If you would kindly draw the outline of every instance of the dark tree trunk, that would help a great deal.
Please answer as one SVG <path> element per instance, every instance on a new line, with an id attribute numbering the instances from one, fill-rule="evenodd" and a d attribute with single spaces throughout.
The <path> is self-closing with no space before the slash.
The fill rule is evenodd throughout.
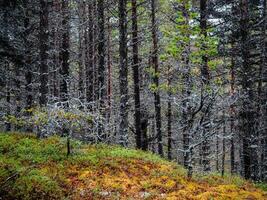
<path id="1" fill-rule="evenodd" d="M 108 49 L 107 57 L 108 73 L 107 89 L 108 107 L 108 123 L 109 123 L 111 115 L 111 107 L 112 89 L 112 51 L 111 53 L 112 41 L 111 39 L 112 35 L 111 18 L 111 16 L 108 20 L 108 45 L 107 43 Z"/>
<path id="2" fill-rule="evenodd" d="M 141 125 L 140 98 L 140 94 L 139 75 L 139 66 L 138 37 L 138 31 L 137 12 L 137 4 L 136 0 L 132 0 L 132 39 L 133 59 L 132 66 L 133 70 L 134 90 L 135 111 L 134 115 L 135 117 L 135 125 L 136 143 L 136 147 L 140 149 L 144 149 L 143 146 L 143 139 L 141 133 Z"/>
<path id="3" fill-rule="evenodd" d="M 142 150 L 146 151 L 148 150 L 148 146 L 149 144 L 147 131 L 148 129 L 148 114 L 146 109 L 143 109 L 141 112 L 141 124 L 140 128 L 142 137 Z"/>
<path id="4" fill-rule="evenodd" d="M 230 150 L 230 154 L 231 170 L 231 174 L 233 174 L 236 172 L 235 161 L 235 142 L 234 144 L 235 138 L 235 133 L 234 135 L 235 128 L 235 124 L 234 126 L 236 116 L 235 115 L 235 107 L 232 102 L 230 109 L 230 118 L 231 116 L 230 123 L 230 129 L 231 135 L 230 146 L 231 144 Z M 230 94 L 232 99 L 234 98 L 235 92 L 235 72 L 234 67 L 235 69 L 235 63 L 234 58 L 235 60 L 234 53 L 234 45 L 232 42 L 232 49 L 231 66 L 230 72 L 231 80 L 231 94 Z"/>
<path id="5" fill-rule="evenodd" d="M 207 38 L 207 15 L 208 17 L 207 8 L 207 0 L 200 0 L 200 23 L 201 35 L 205 37 L 203 38 Z M 202 81 L 204 84 L 208 84 L 210 80 L 210 74 L 208 66 L 208 56 L 204 54 L 202 57 L 201 71 L 201 75 Z M 201 47 L 201 50 L 204 51 L 208 48 L 204 42 Z"/>
<path id="6" fill-rule="evenodd" d="M 10 79 L 8 76 L 6 86 L 6 99 L 7 111 L 7 115 L 8 117 L 11 113 L 11 96 L 10 89 L 11 91 L 10 83 Z M 6 125 L 5 129 L 7 132 L 11 131 L 11 123 L 7 121 L 5 125 Z M 9 64 L 6 60 L 5 64 L 5 68 L 7 71 L 10 70 Z"/>
<path id="7" fill-rule="evenodd" d="M 29 37 L 28 39 L 29 34 L 30 16 L 29 14 L 28 1 L 24 1 L 24 6 L 26 10 L 26 13 L 24 21 L 24 25 L 25 31 L 26 29 L 24 36 L 24 44 L 26 47 L 27 48 L 25 60 L 25 69 L 24 67 L 25 73 L 25 77 L 26 83 L 25 87 L 26 91 L 26 115 L 29 116 L 31 115 L 30 109 L 32 108 L 33 103 L 32 84 L 32 76 L 31 57 L 31 50 L 30 52 L 31 47 L 31 43 L 29 41 Z M 32 132 L 32 128 L 31 127 L 27 127 L 26 131 L 31 132 Z"/>
<path id="8" fill-rule="evenodd" d="M 201 35 L 206 39 L 202 42 L 201 47 L 201 51 L 206 52 L 207 48 L 206 44 L 205 44 L 207 36 L 207 15 L 208 17 L 207 8 L 207 0 L 200 0 L 200 23 Z M 210 152 L 210 142 L 207 136 L 209 133 L 209 129 L 204 127 L 203 133 L 204 131 L 203 137 L 205 138 L 202 145 L 202 158 L 203 170 L 206 171 L 210 171 L 210 162 L 209 158 Z M 210 74 L 208 66 L 208 57 L 205 53 L 202 57 L 201 70 L 201 77 L 203 86 L 204 90 L 206 86 L 209 85 L 210 81 Z M 209 115 L 211 114 L 208 114 L 208 119 L 206 120 L 209 120 Z"/>
<path id="9" fill-rule="evenodd" d="M 157 32 L 156 13 L 156 0 L 151 0 L 151 14 L 152 34 L 153 45 L 152 58 L 152 62 L 154 69 L 154 73 L 153 81 L 156 87 L 156 91 L 154 93 L 155 116 L 156 122 L 156 128 L 158 144 L 158 151 L 159 155 L 164 156 L 162 140 L 161 121 L 161 106 L 159 90 L 159 70 L 158 51 L 158 41 Z"/>
<path id="10" fill-rule="evenodd" d="M 128 87 L 128 81 L 127 77 L 128 73 L 127 52 L 127 12 L 126 8 L 127 2 L 126 0 L 119 0 L 119 21 L 120 43 L 119 47 L 120 59 L 120 75 L 119 79 L 120 83 L 119 82 L 120 88 L 120 118 L 119 139 L 119 143 L 124 146 L 128 145 L 127 144 L 128 136 Z"/>
<path id="11" fill-rule="evenodd" d="M 84 43 L 85 49 L 85 57 L 86 77 L 86 99 L 87 103 L 92 103 L 94 100 L 94 30 L 93 32 L 94 26 L 93 22 L 94 10 L 94 6 L 92 2 L 89 2 L 88 5 L 88 27 L 86 27 L 84 32 L 85 34 L 85 45 Z M 91 111 L 92 109 L 92 105 L 89 105 L 88 107 Z"/>
<path id="12" fill-rule="evenodd" d="M 61 5 L 60 0 L 53 0 L 52 11 L 53 13 L 56 17 L 52 20 L 51 20 L 53 23 L 53 27 L 51 35 L 52 37 L 52 42 L 51 46 L 54 50 L 55 51 L 52 58 L 53 60 L 53 64 L 52 71 L 53 69 L 52 78 L 52 88 L 54 100 L 55 102 L 58 100 L 59 96 L 59 83 L 58 79 L 59 75 L 58 69 L 60 68 L 59 48 L 60 48 L 59 42 L 60 44 L 60 32 L 58 29 L 57 22 L 58 24 L 59 18 L 58 13 L 60 13 Z"/>
<path id="13" fill-rule="evenodd" d="M 14 104 L 16 105 L 16 116 L 19 117 L 20 117 L 21 107 L 21 98 L 20 94 L 21 90 L 21 81 L 20 77 L 21 73 L 20 70 L 21 72 L 21 66 L 20 66 L 17 64 L 15 64 L 15 92 L 14 90 L 15 94 L 15 100 Z M 18 130 L 22 127 L 18 125 L 16 125 L 15 128 L 17 130 Z"/>
<path id="14" fill-rule="evenodd" d="M 190 58 L 191 50 L 190 37 L 190 33 L 186 33 L 186 37 L 188 41 L 185 45 L 183 51 L 183 58 L 182 58 L 185 71 L 183 74 L 182 79 L 184 83 L 183 95 L 182 106 L 182 111 L 181 122 L 184 127 L 183 130 L 183 151 L 184 149 L 183 162 L 184 166 L 188 171 L 188 177 L 191 179 L 193 166 L 192 165 L 192 149 L 190 146 L 192 142 L 192 138 L 191 131 L 192 121 L 190 117 L 192 113 L 192 108 L 189 101 L 192 89 L 192 83 Z M 184 24 L 185 26 L 189 26 L 189 22 L 190 20 L 189 15 L 188 8 L 186 8 L 185 1 L 183 4 L 182 11 L 184 19 L 185 19 Z"/>
<path id="15" fill-rule="evenodd" d="M 61 57 L 61 63 L 62 63 L 60 71 L 61 78 L 60 93 L 61 97 L 61 101 L 66 109 L 68 106 L 68 91 L 69 71 L 69 50 L 70 46 L 69 29 L 69 10 L 68 5 L 69 7 L 68 1 L 64 0 L 63 0 L 61 9 L 62 9 L 62 34 L 62 38 Z"/>
<path id="16" fill-rule="evenodd" d="M 266 44 L 265 40 L 266 36 L 266 6 L 266 0 L 265 0 L 261 3 L 263 3 L 262 8 L 262 15 L 263 23 L 261 31 L 261 37 L 263 42 L 261 48 L 261 61 L 259 71 L 258 95 L 259 100 L 258 101 L 258 108 L 257 108 L 259 128 L 259 135 L 261 139 L 260 143 L 261 147 L 261 151 L 260 156 L 261 157 L 260 162 L 260 176 L 261 180 L 265 180 L 266 182 L 267 176 L 267 161 L 266 163 L 267 157 L 267 153 L 266 155 L 267 149 L 267 138 L 266 134 L 267 128 L 267 118 L 266 120 L 267 112 L 267 107 L 266 105 L 264 106 L 267 100 L 267 95 L 264 90 L 263 86 L 264 78 L 264 74 L 266 74 Z"/>
<path id="17" fill-rule="evenodd" d="M 242 78 L 241 82 L 243 95 L 242 98 L 241 119 L 242 123 L 241 128 L 243 144 L 243 157 L 244 171 L 244 175 L 247 179 L 251 178 L 255 179 L 256 177 L 258 164 L 257 163 L 257 154 L 252 154 L 251 141 L 252 137 L 256 137 L 254 128 L 255 122 L 254 118 L 255 116 L 253 109 L 253 105 L 252 103 L 254 98 L 253 89 L 252 69 L 249 60 L 249 15 L 248 11 L 249 9 L 248 0 L 240 0 L 240 9 L 241 17 L 240 21 L 241 51 L 242 64 L 241 68 L 242 74 Z"/>
<path id="18" fill-rule="evenodd" d="M 99 99 L 99 87 L 98 74 L 99 76 L 98 69 L 99 62 L 98 47 L 98 39 L 99 29 L 98 25 L 97 20 L 93 20 L 94 18 L 94 16 L 98 16 L 98 9 L 97 0 L 93 0 L 92 3 L 93 3 L 92 20 L 91 22 L 93 26 L 92 36 L 93 46 L 93 70 L 94 74 L 93 81 L 93 99 L 96 103 Z M 96 109 L 96 106 L 95 107 Z"/>
<path id="19" fill-rule="evenodd" d="M 48 4 L 47 0 L 40 0 L 40 30 L 39 34 L 40 50 L 40 77 L 40 95 L 39 102 L 41 106 L 46 106 L 47 102 L 48 88 L 48 38 L 49 35 L 48 30 Z"/>
<path id="20" fill-rule="evenodd" d="M 10 89 L 10 77 L 7 77 L 5 88 L 6 88 L 6 99 L 7 115 L 8 117 L 11 113 L 11 106 L 10 102 L 11 98 Z M 6 12 L 3 14 L 4 24 L 3 30 L 5 35 L 7 35 L 8 31 L 7 28 L 8 30 L 8 19 L 7 12 Z M 6 122 L 5 127 L 6 132 L 11 131 L 11 124 L 10 122 Z M 10 71 L 10 69 L 8 61 L 7 60 L 4 62 L 4 66 L 6 71 Z"/>
<path id="21" fill-rule="evenodd" d="M 84 41 L 83 34 L 85 31 L 85 29 L 80 25 L 85 23 L 84 15 L 85 17 L 85 2 L 81 2 L 79 3 L 78 4 L 78 8 L 79 24 L 78 31 L 79 43 L 79 47 L 78 52 L 79 50 L 78 57 L 78 63 L 79 67 L 78 78 L 78 97 L 83 103 L 84 101 L 85 94 L 85 90 L 84 77 L 85 79 L 84 73 L 85 69 L 84 68 L 83 58 L 87 55 L 84 56 L 84 45 L 85 47 Z M 89 8 L 88 9 L 88 13 L 90 13 Z M 80 109 L 82 109 L 82 106 L 80 106 Z"/>
<path id="22" fill-rule="evenodd" d="M 105 49 L 105 24 L 104 5 L 104 0 L 98 0 L 98 26 L 99 30 L 98 41 L 98 53 L 99 57 L 98 70 L 98 74 L 99 100 L 100 106 L 99 108 L 103 119 L 105 116 L 105 99 L 106 95 L 105 76 Z M 98 135 L 101 141 L 102 140 L 106 138 L 106 136 L 103 132 L 103 125 L 104 121 L 102 119 L 99 123 L 98 130 Z"/>
<path id="23" fill-rule="evenodd" d="M 172 106 L 171 97 L 171 93 L 172 92 L 168 91 L 168 97 L 167 114 L 167 129 L 168 139 L 167 137 L 168 141 L 168 159 L 171 160 L 172 158 Z M 169 91 L 170 89 L 170 78 L 167 79 L 169 79 L 168 81 Z"/>
<path id="24" fill-rule="evenodd" d="M 222 149 L 222 166 L 221 175 L 224 176 L 225 172 L 225 165 L 226 149 L 226 144 L 225 140 L 226 134 L 226 123 L 225 114 L 223 111 L 223 134 Z"/>
<path id="25" fill-rule="evenodd" d="M 217 133 L 216 138 L 216 171 L 219 172 L 219 136 Z"/>

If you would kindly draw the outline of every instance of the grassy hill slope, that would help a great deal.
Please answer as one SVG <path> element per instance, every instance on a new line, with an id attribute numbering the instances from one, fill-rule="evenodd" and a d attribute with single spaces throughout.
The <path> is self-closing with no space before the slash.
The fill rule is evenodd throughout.
<path id="1" fill-rule="evenodd" d="M 14 199 L 23 199 L 27 200 L 36 199 L 40 200 L 63 199 L 83 200 L 96 199 L 147 199 L 200 200 L 222 200 L 233 199 L 262 200 L 267 199 L 266 193 L 238 177 L 229 177 L 221 178 L 215 175 L 194 177 L 194 180 L 188 180 L 185 175 L 185 170 L 181 167 L 175 164 L 162 159 L 158 156 L 140 151 L 127 149 L 118 146 L 96 145 L 85 145 L 77 141 L 72 141 L 73 153 L 70 157 L 66 157 L 65 138 L 53 137 L 42 140 L 37 140 L 33 135 L 9 134 L 0 133 L 0 197 L 5 200 Z"/>

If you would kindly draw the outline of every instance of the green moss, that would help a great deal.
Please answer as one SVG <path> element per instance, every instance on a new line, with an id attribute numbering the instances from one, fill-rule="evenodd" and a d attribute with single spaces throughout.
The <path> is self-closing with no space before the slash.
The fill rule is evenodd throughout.
<path id="1" fill-rule="evenodd" d="M 53 180 L 49 177 L 45 175 L 40 171 L 36 169 L 35 169 L 24 175 L 19 177 L 16 181 L 12 192 L 16 195 L 13 196 L 19 199 L 26 199 L 31 200 L 38 199 L 42 200 L 43 199 L 63 199 L 63 193 L 57 182 Z"/>
<path id="2" fill-rule="evenodd" d="M 267 183 L 259 182 L 261 183 L 256 183 L 255 186 L 260 189 L 267 192 Z"/>
<path id="3" fill-rule="evenodd" d="M 104 156 L 114 157 L 130 159 L 141 159 L 145 161 L 149 161 L 159 163 L 165 163 L 169 162 L 159 156 L 151 153 L 138 150 L 129 149 L 118 146 L 103 145 L 103 144 L 99 146 L 98 145 L 97 149 L 102 151 L 101 154 Z"/>
<path id="4" fill-rule="evenodd" d="M 4 134 L 0 133 L 0 153 L 7 153 L 7 152 L 12 150 L 13 145 L 17 142 L 16 138 L 11 136 L 7 134 Z"/>

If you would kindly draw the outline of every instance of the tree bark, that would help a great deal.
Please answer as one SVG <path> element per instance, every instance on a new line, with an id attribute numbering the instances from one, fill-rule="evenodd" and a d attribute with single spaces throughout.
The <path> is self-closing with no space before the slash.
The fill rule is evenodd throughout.
<path id="1" fill-rule="evenodd" d="M 31 52 L 30 50 L 31 46 L 28 38 L 29 34 L 29 31 L 24 31 L 27 33 L 25 34 L 24 35 L 24 42 L 27 49 L 26 53 L 25 64 L 25 77 L 26 83 L 25 87 L 26 91 L 26 112 L 29 117 L 31 114 L 31 113 L 27 111 L 32 108 L 33 101 L 32 88 L 32 75 L 31 56 L 30 57 Z M 26 13 L 24 21 L 24 26 L 25 30 L 29 30 L 30 20 L 28 4 L 28 1 L 25 0 L 24 2 L 24 6 L 26 10 Z M 30 128 L 29 128 L 26 130 L 30 132 L 33 130 Z"/>
<path id="2" fill-rule="evenodd" d="M 47 0 L 40 0 L 40 30 L 39 34 L 40 52 L 40 72 L 39 70 L 40 76 L 40 95 L 39 102 L 41 106 L 46 106 L 48 99 L 47 100 L 48 90 L 48 38 L 49 35 L 48 30 L 48 4 Z"/>
<path id="3" fill-rule="evenodd" d="M 83 60 L 86 55 L 83 54 L 85 54 L 84 47 L 85 47 L 84 36 L 85 29 L 84 27 L 85 19 L 85 15 L 86 9 L 85 11 L 86 6 L 85 2 L 79 2 L 78 5 L 78 14 L 79 20 L 78 35 L 79 45 L 78 52 L 79 50 L 78 57 L 78 66 L 79 64 L 78 73 L 78 98 L 82 101 L 80 102 L 84 102 L 85 92 L 85 86 L 84 81 L 85 77 L 84 75 L 85 69 Z M 90 13 L 89 8 L 88 9 L 88 13 Z M 82 109 L 82 105 L 81 104 L 80 109 Z"/>
<path id="4" fill-rule="evenodd" d="M 242 79 L 241 81 L 242 89 L 242 98 L 241 119 L 242 123 L 241 128 L 243 144 L 243 151 L 244 175 L 246 179 L 252 178 L 255 179 L 256 177 L 258 164 L 257 163 L 257 154 L 252 154 L 251 141 L 252 137 L 256 137 L 254 128 L 255 122 L 254 118 L 255 116 L 252 103 L 254 98 L 253 89 L 252 69 L 249 60 L 249 12 L 248 14 L 249 9 L 248 0 L 240 0 L 240 9 L 241 17 L 240 21 L 241 51 L 242 64 L 241 62 Z"/>
<path id="5" fill-rule="evenodd" d="M 62 2 L 61 8 L 62 10 L 62 36 L 61 58 L 61 63 L 62 63 L 60 71 L 61 79 L 60 91 L 61 97 L 61 101 L 66 109 L 68 106 L 68 102 L 69 98 L 68 96 L 69 68 L 69 50 L 70 46 L 69 29 L 69 6 L 68 1 L 64 0 Z"/>
<path id="6" fill-rule="evenodd" d="M 122 146 L 127 146 L 128 134 L 128 81 L 127 74 L 128 76 L 128 71 L 127 44 L 127 13 L 126 9 L 127 1 L 125 0 L 119 0 L 119 27 L 120 37 L 119 41 L 120 41 L 119 47 L 120 59 L 120 75 L 119 79 L 120 91 L 120 117 L 119 138 L 119 144 L 124 145 Z"/>
<path id="7" fill-rule="evenodd" d="M 203 54 L 202 56 L 201 71 L 202 86 L 203 88 L 207 87 L 210 83 L 210 74 L 208 66 L 208 54 L 207 56 L 205 52 L 207 49 L 207 45 L 205 44 L 207 39 L 207 15 L 208 17 L 207 8 L 207 0 L 200 0 L 200 25 L 201 35 L 203 39 L 201 46 L 201 50 Z M 209 158 L 210 152 L 210 142 L 207 136 L 209 133 L 209 129 L 204 127 L 203 133 L 204 131 L 203 137 L 206 139 L 203 141 L 202 148 L 202 158 L 203 170 L 206 171 L 210 171 L 210 162 Z M 209 115 L 208 113 L 208 119 L 206 120 L 209 120 L 210 113 Z"/>
<path id="8" fill-rule="evenodd" d="M 222 169 L 221 173 L 222 177 L 224 176 L 225 172 L 225 164 L 226 148 L 225 140 L 226 134 L 226 124 L 225 120 L 226 122 L 225 116 L 225 112 L 223 112 L 223 134 L 222 149 Z"/>
<path id="9" fill-rule="evenodd" d="M 261 58 L 259 72 L 258 93 L 258 105 L 257 110 L 258 116 L 258 120 L 259 128 L 258 126 L 259 133 L 261 150 L 260 151 L 260 176 L 261 180 L 267 180 L 267 161 L 266 163 L 267 156 L 266 151 L 267 153 L 267 138 L 266 134 L 267 124 L 266 116 L 267 112 L 267 106 L 263 104 L 266 103 L 267 97 L 267 93 L 265 94 L 263 93 L 267 91 L 264 91 L 263 87 L 264 81 L 264 74 L 266 74 L 266 20 L 266 4 L 266 0 L 262 1 L 262 14 L 263 24 L 261 30 L 261 40 L 263 41 L 261 45 Z"/>
<path id="10" fill-rule="evenodd" d="M 171 79 L 170 70 L 170 66 L 168 66 L 168 78 L 167 82 L 168 86 L 168 94 L 167 117 L 167 129 L 168 139 L 167 137 L 168 144 L 167 149 L 168 147 L 168 159 L 171 160 L 172 160 L 172 105 L 171 96 L 172 98 L 171 89 Z"/>
<path id="11" fill-rule="evenodd" d="M 143 144 L 143 139 L 141 133 L 141 125 L 140 98 L 140 94 L 139 75 L 139 58 L 138 39 L 138 31 L 137 12 L 137 4 L 136 0 L 132 0 L 132 48 L 133 58 L 132 65 L 133 73 L 134 87 L 134 91 L 135 111 L 134 115 L 135 119 L 135 127 L 136 147 L 140 149 L 144 149 Z"/>
<path id="12" fill-rule="evenodd" d="M 200 0 L 200 24 L 201 34 L 204 39 L 204 40 L 202 43 L 201 50 L 204 51 L 208 48 L 207 47 L 205 43 L 207 41 L 205 40 L 207 37 L 207 18 L 208 14 L 207 7 L 207 0 Z M 209 84 L 210 78 L 210 74 L 208 66 L 208 57 L 205 53 L 204 55 L 202 55 L 201 73 L 202 82 L 205 84 Z"/>
<path id="13" fill-rule="evenodd" d="M 163 148 L 161 124 L 161 103 L 159 91 L 159 70 L 158 51 L 158 41 L 157 32 L 156 13 L 156 0 L 151 0 L 151 14 L 152 34 L 153 45 L 152 56 L 152 62 L 154 69 L 154 74 L 155 72 L 153 79 L 154 85 L 155 83 L 156 90 L 154 93 L 154 103 L 155 109 L 156 127 L 157 136 L 158 146 L 158 151 L 159 155 L 164 156 Z"/>
<path id="14" fill-rule="evenodd" d="M 107 137 L 106 136 L 103 132 L 103 125 L 104 121 L 103 118 L 105 118 L 105 101 L 106 95 L 105 76 L 105 53 L 106 55 L 105 44 L 106 40 L 105 39 L 105 21 L 104 4 L 104 0 L 98 0 L 98 6 L 97 4 L 98 10 L 98 26 L 99 30 L 98 39 L 98 53 L 99 57 L 98 64 L 98 73 L 99 101 L 99 107 L 101 115 L 101 119 L 103 119 L 99 121 L 98 131 L 98 135 L 101 142 L 103 140 Z"/>
<path id="15" fill-rule="evenodd" d="M 93 20 L 94 12 L 94 6 L 93 2 L 89 2 L 87 8 L 88 6 L 88 21 L 85 28 L 84 32 L 84 36 L 85 56 L 85 67 L 86 73 L 85 71 L 86 79 L 86 103 L 90 105 L 86 106 L 92 111 L 92 107 L 93 107 L 92 103 L 95 99 L 94 98 L 94 71 L 94 49 L 94 24 Z M 84 15 L 84 20 L 85 22 L 87 18 Z M 85 8 L 85 14 L 86 16 L 86 11 L 87 12 Z M 86 7 L 85 4 L 84 7 Z"/>
<path id="16" fill-rule="evenodd" d="M 235 107 L 232 102 L 232 104 L 230 106 L 230 117 L 231 115 L 230 124 L 230 128 L 231 136 L 230 145 L 231 143 L 230 152 L 231 172 L 231 174 L 234 174 L 236 172 L 235 161 L 235 142 L 234 144 L 235 138 L 235 133 L 234 135 L 235 128 L 235 124 L 234 126 L 236 116 L 235 115 Z M 234 47 L 234 42 L 232 42 L 232 48 L 231 65 L 230 74 L 231 78 L 230 82 L 231 86 L 231 90 L 230 94 L 232 99 L 234 99 L 235 91 L 235 69 L 234 71 L 235 66 Z"/>
<path id="17" fill-rule="evenodd" d="M 108 45 L 107 43 L 108 49 L 107 57 L 108 73 L 107 89 L 108 107 L 108 123 L 110 122 L 111 112 L 112 107 L 111 109 L 112 93 L 112 51 L 111 53 L 112 41 L 111 39 L 112 35 L 111 18 L 111 16 L 108 20 Z"/>

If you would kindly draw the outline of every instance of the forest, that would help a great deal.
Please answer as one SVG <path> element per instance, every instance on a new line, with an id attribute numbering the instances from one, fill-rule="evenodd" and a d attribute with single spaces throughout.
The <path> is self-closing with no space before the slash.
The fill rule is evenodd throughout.
<path id="1" fill-rule="evenodd" d="M 267 133 L 267 75 L 266 0 L 0 0 L 0 199 L 172 199 L 183 200 L 190 199 L 217 200 L 238 199 L 267 199 Z"/>

